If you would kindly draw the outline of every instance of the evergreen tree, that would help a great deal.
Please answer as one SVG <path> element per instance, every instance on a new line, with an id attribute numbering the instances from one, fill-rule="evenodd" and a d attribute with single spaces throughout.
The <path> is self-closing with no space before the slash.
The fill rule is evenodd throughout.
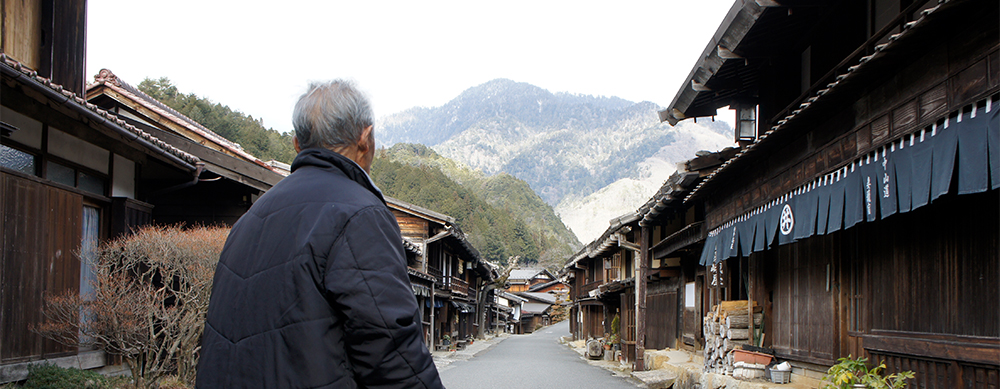
<path id="1" fill-rule="evenodd" d="M 273 159 L 290 164 L 296 155 L 292 143 L 292 135 L 264 127 L 261 120 L 231 109 L 227 106 L 193 94 L 184 94 L 179 92 L 177 87 L 165 76 L 155 80 L 146 77 L 138 86 L 139 90 L 193 120 L 226 139 L 238 144 L 248 153 L 264 161 Z"/>

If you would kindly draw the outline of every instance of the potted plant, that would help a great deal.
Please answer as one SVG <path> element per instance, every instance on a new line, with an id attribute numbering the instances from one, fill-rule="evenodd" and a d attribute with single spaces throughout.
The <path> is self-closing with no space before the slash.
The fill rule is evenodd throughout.
<path id="1" fill-rule="evenodd" d="M 448 346 L 451 344 L 451 339 L 450 335 L 446 334 L 442 336 L 442 343 L 443 345 Z"/>
<path id="2" fill-rule="evenodd" d="M 883 376 L 882 373 L 887 366 L 883 363 L 869 370 L 867 363 L 868 358 L 854 358 L 850 356 L 838 359 L 838 363 L 830 368 L 823 380 L 831 382 L 823 388 L 847 389 L 853 388 L 892 389 L 906 388 L 906 380 L 914 378 L 914 372 L 906 371 Z"/>
<path id="3" fill-rule="evenodd" d="M 617 334 L 612 334 L 607 337 L 606 337 L 604 346 L 605 350 L 609 350 L 619 342 L 619 338 Z"/>

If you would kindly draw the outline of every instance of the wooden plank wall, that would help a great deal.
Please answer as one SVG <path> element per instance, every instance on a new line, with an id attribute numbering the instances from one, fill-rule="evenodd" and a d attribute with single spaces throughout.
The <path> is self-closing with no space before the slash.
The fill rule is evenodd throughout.
<path id="1" fill-rule="evenodd" d="M 870 228 L 860 242 L 866 249 L 862 254 L 871 274 L 870 291 L 871 330 L 880 330 L 1000 338 L 1000 261 L 997 256 L 1000 251 L 998 224 L 1000 217 L 998 190 L 982 194 L 956 196 L 950 195 L 929 206 L 887 219 L 877 228 Z"/>
<path id="2" fill-rule="evenodd" d="M 2 0 L 2 15 L 3 23 L 2 40 L 0 40 L 0 49 L 23 64 L 37 70 L 40 64 L 41 30 L 41 2 L 36 0 L 26 1 Z"/>
<path id="3" fill-rule="evenodd" d="M 604 307 L 601 305 L 585 305 L 581 307 L 586 311 L 584 312 L 583 335 L 584 339 L 591 338 L 598 338 L 603 337 L 606 332 L 602 324 L 605 322 L 604 311 Z"/>
<path id="4" fill-rule="evenodd" d="M 620 336 L 624 344 L 623 353 L 623 357 L 628 361 L 635 361 L 636 323 L 636 299 L 634 286 L 624 290 L 620 297 L 621 301 L 620 322 Z"/>
<path id="5" fill-rule="evenodd" d="M 753 271 L 755 278 L 752 284 L 765 286 L 763 290 L 755 289 L 754 298 L 765 307 L 765 344 L 771 345 L 780 356 L 815 363 L 832 364 L 836 358 L 837 323 L 834 276 L 835 260 L 838 255 L 837 237 L 832 235 L 814 237 L 803 243 L 790 244 L 752 255 L 749 263 L 760 266 Z M 827 290 L 828 264 L 830 264 L 830 291 Z"/>
<path id="6" fill-rule="evenodd" d="M 59 0 L 52 3 L 52 16 L 51 26 L 42 26 L 49 27 L 51 34 L 45 34 L 51 36 L 52 53 L 58 57 L 52 56 L 51 61 L 51 80 L 80 95 L 84 95 L 85 85 L 87 78 L 84 73 L 86 48 L 86 0 Z"/>
<path id="7" fill-rule="evenodd" d="M 428 239 L 428 221 L 424 219 L 411 215 L 407 213 L 392 209 L 394 215 L 401 230 L 402 237 L 409 238 Z"/>
<path id="8" fill-rule="evenodd" d="M 676 289 L 665 290 L 665 289 L 647 294 L 647 316 L 646 314 L 647 327 L 646 342 L 645 347 L 648 349 L 657 349 L 676 348 L 678 335 L 677 327 L 678 317 L 678 293 Z"/>
<path id="9" fill-rule="evenodd" d="M 1000 371 L 1000 309 L 1000 263 L 996 254 L 1000 251 L 1000 192 L 994 191 L 966 196 L 946 195 L 931 205 L 873 223 L 863 223 L 851 229 L 809 239 L 755 254 L 751 258 L 754 298 L 764 306 L 767 341 L 782 357 L 822 364 L 832 364 L 838 357 L 870 355 L 874 360 L 887 359 L 891 371 L 916 370 L 918 387 L 991 387 Z"/>
<path id="10" fill-rule="evenodd" d="M 30 331 L 30 326 L 40 323 L 44 294 L 79 289 L 80 262 L 77 256 L 81 240 L 82 196 L 6 173 L 0 173 L 0 182 L 2 197 L 0 212 L 2 239 L 0 246 L 3 255 L 0 261 L 0 351 L 0 363 L 64 354 L 74 350 L 46 340 Z"/>

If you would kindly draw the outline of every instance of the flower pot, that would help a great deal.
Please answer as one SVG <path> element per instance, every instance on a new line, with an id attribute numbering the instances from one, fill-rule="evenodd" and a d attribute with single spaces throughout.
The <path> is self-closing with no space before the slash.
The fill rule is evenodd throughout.
<path id="1" fill-rule="evenodd" d="M 610 350 L 612 346 L 613 345 L 607 344 L 605 344 L 604 347 L 605 350 Z"/>

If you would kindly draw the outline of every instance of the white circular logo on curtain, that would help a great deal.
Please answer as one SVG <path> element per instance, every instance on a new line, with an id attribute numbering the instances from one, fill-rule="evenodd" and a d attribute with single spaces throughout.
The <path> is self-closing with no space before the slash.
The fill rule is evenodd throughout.
<path id="1" fill-rule="evenodd" d="M 782 210 L 780 218 L 780 230 L 783 235 L 787 235 L 791 233 L 794 226 L 794 216 L 792 212 L 791 205 L 785 204 Z"/>

